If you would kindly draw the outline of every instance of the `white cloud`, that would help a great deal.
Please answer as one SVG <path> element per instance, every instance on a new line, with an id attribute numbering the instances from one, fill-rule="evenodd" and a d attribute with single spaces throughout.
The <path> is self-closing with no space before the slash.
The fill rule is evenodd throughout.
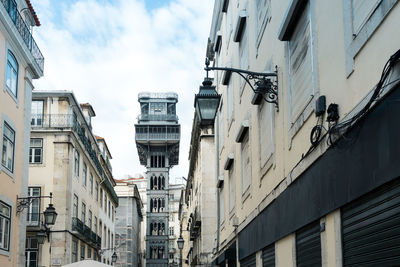
<path id="1" fill-rule="evenodd" d="M 186 176 L 188 171 L 188 153 L 193 112 L 193 99 L 204 74 L 202 69 L 211 19 L 213 0 L 176 0 L 158 9 L 147 10 L 143 1 L 111 1 L 79 0 L 68 4 L 60 1 L 36 0 L 32 1 L 42 23 L 41 27 L 35 30 L 35 38 L 45 57 L 45 76 L 34 83 L 36 88 L 42 90 L 73 90 L 79 102 L 91 102 L 97 115 L 93 121 L 95 133 L 105 138 L 113 156 L 112 164 L 115 178 L 144 171 L 138 160 L 134 134 L 134 124 L 139 113 L 137 94 L 142 91 L 164 92 L 169 91 L 177 92 L 179 96 L 177 110 L 182 129 L 180 152 L 180 164 L 172 169 L 171 176 Z"/>

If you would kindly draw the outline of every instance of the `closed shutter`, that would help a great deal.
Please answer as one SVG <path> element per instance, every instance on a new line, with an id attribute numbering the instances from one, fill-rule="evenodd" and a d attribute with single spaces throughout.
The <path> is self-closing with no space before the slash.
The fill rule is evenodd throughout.
<path id="1" fill-rule="evenodd" d="M 400 178 L 397 181 L 390 183 L 371 193 L 349 204 L 342 208 L 342 237 L 344 266 L 400 266 Z"/>
<path id="2" fill-rule="evenodd" d="M 255 254 L 250 256 L 249 256 L 241 261 L 240 262 L 240 266 L 243 267 L 252 267 L 256 266 L 256 256 Z"/>
<path id="3" fill-rule="evenodd" d="M 288 45 L 289 47 L 289 56 L 290 88 L 291 122 L 294 122 L 304 109 L 310 100 L 311 96 L 313 93 L 313 83 L 312 78 L 313 72 L 311 50 L 311 31 L 309 11 L 309 3 L 304 10 L 293 33 Z"/>
<path id="4" fill-rule="evenodd" d="M 319 221 L 310 224 L 296 232 L 296 258 L 297 266 L 322 266 L 321 253 L 320 226 Z"/>
<path id="5" fill-rule="evenodd" d="M 381 0 L 352 0 L 352 12 L 353 18 L 352 16 L 353 26 L 353 33 L 356 34 L 360 31 L 362 27 L 372 14 L 373 12 L 376 8 Z"/>
<path id="6" fill-rule="evenodd" d="M 265 267 L 275 267 L 275 244 L 273 244 L 265 248 L 262 252 L 262 266 Z"/>

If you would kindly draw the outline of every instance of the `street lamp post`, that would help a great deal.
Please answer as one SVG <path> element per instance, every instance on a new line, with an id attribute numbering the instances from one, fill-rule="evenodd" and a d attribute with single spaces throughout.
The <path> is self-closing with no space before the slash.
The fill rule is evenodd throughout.
<path id="1" fill-rule="evenodd" d="M 177 241 L 177 244 L 180 251 L 180 265 L 178 266 L 182 267 L 182 251 L 184 244 L 184 238 L 183 240 L 182 236 L 181 234 Z"/>
<path id="2" fill-rule="evenodd" d="M 195 104 L 196 112 L 199 117 L 199 121 L 201 126 L 213 125 L 219 105 L 222 96 L 216 92 L 215 86 L 212 86 L 212 81 L 208 76 L 208 71 L 214 70 L 221 71 L 225 71 L 231 73 L 237 73 L 246 81 L 254 93 L 251 102 L 254 105 L 260 105 L 263 101 L 274 104 L 277 111 L 279 111 L 278 94 L 278 72 L 276 66 L 275 71 L 264 73 L 225 67 L 210 67 L 210 62 L 208 58 L 206 58 L 206 65 L 205 69 L 207 73 L 206 77 L 200 87 L 199 93 L 195 95 Z M 252 85 L 251 81 L 255 81 Z"/>

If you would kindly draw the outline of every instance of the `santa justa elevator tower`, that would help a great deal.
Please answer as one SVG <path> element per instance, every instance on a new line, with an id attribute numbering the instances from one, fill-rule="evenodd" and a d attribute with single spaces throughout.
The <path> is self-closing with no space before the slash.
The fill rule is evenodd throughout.
<path id="1" fill-rule="evenodd" d="M 179 96 L 175 93 L 139 93 L 138 100 L 140 104 L 141 112 L 135 125 L 135 136 L 138 154 L 141 165 L 146 166 L 147 186 L 146 236 L 146 266 L 151 267 L 168 266 L 168 229 L 169 213 L 168 206 L 169 170 L 173 166 L 178 164 L 179 158 L 180 127 L 176 113 L 176 105 Z"/>

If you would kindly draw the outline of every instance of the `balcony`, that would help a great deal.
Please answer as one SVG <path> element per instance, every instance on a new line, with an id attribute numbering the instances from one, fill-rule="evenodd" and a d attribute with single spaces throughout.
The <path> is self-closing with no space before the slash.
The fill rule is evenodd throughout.
<path id="1" fill-rule="evenodd" d="M 92 232 L 90 228 L 86 225 L 84 225 L 83 230 L 85 239 L 89 242 L 91 241 L 91 234 Z"/>
<path id="2" fill-rule="evenodd" d="M 165 141 L 173 143 L 179 142 L 180 138 L 180 126 L 178 125 L 164 125 L 160 126 L 146 125 L 135 125 L 136 131 L 136 136 L 135 134 L 136 140 L 137 142 L 146 141 L 144 142 L 158 141 L 165 142 Z"/>
<path id="3" fill-rule="evenodd" d="M 44 64 L 44 58 L 31 33 L 29 29 L 18 10 L 16 2 L 13 0 L 0 0 L 3 6 L 10 17 L 12 21 L 24 42 L 26 46 L 31 53 L 37 66 L 43 74 Z"/>
<path id="4" fill-rule="evenodd" d="M 84 225 L 85 227 L 84 223 L 77 218 L 75 217 L 73 217 L 72 220 L 72 231 L 76 233 L 81 236 L 84 236 Z"/>
<path id="5" fill-rule="evenodd" d="M 177 122 L 178 120 L 178 116 L 174 114 L 142 114 L 137 117 L 139 122 L 144 121 L 173 121 Z"/>
<path id="6" fill-rule="evenodd" d="M 96 244 L 98 248 L 101 248 L 101 237 L 99 236 L 97 236 Z"/>
<path id="7" fill-rule="evenodd" d="M 31 126 L 32 130 L 51 128 L 58 129 L 69 128 L 75 132 L 79 137 L 89 155 L 101 176 L 104 178 L 105 185 L 112 196 L 114 201 L 118 204 L 118 198 L 110 182 L 105 173 L 97 155 L 97 154 L 102 152 L 96 152 L 96 145 L 92 146 L 92 142 L 90 142 L 89 138 L 85 134 L 84 128 L 84 124 L 82 125 L 78 122 L 76 117 L 72 114 L 31 114 Z"/>

